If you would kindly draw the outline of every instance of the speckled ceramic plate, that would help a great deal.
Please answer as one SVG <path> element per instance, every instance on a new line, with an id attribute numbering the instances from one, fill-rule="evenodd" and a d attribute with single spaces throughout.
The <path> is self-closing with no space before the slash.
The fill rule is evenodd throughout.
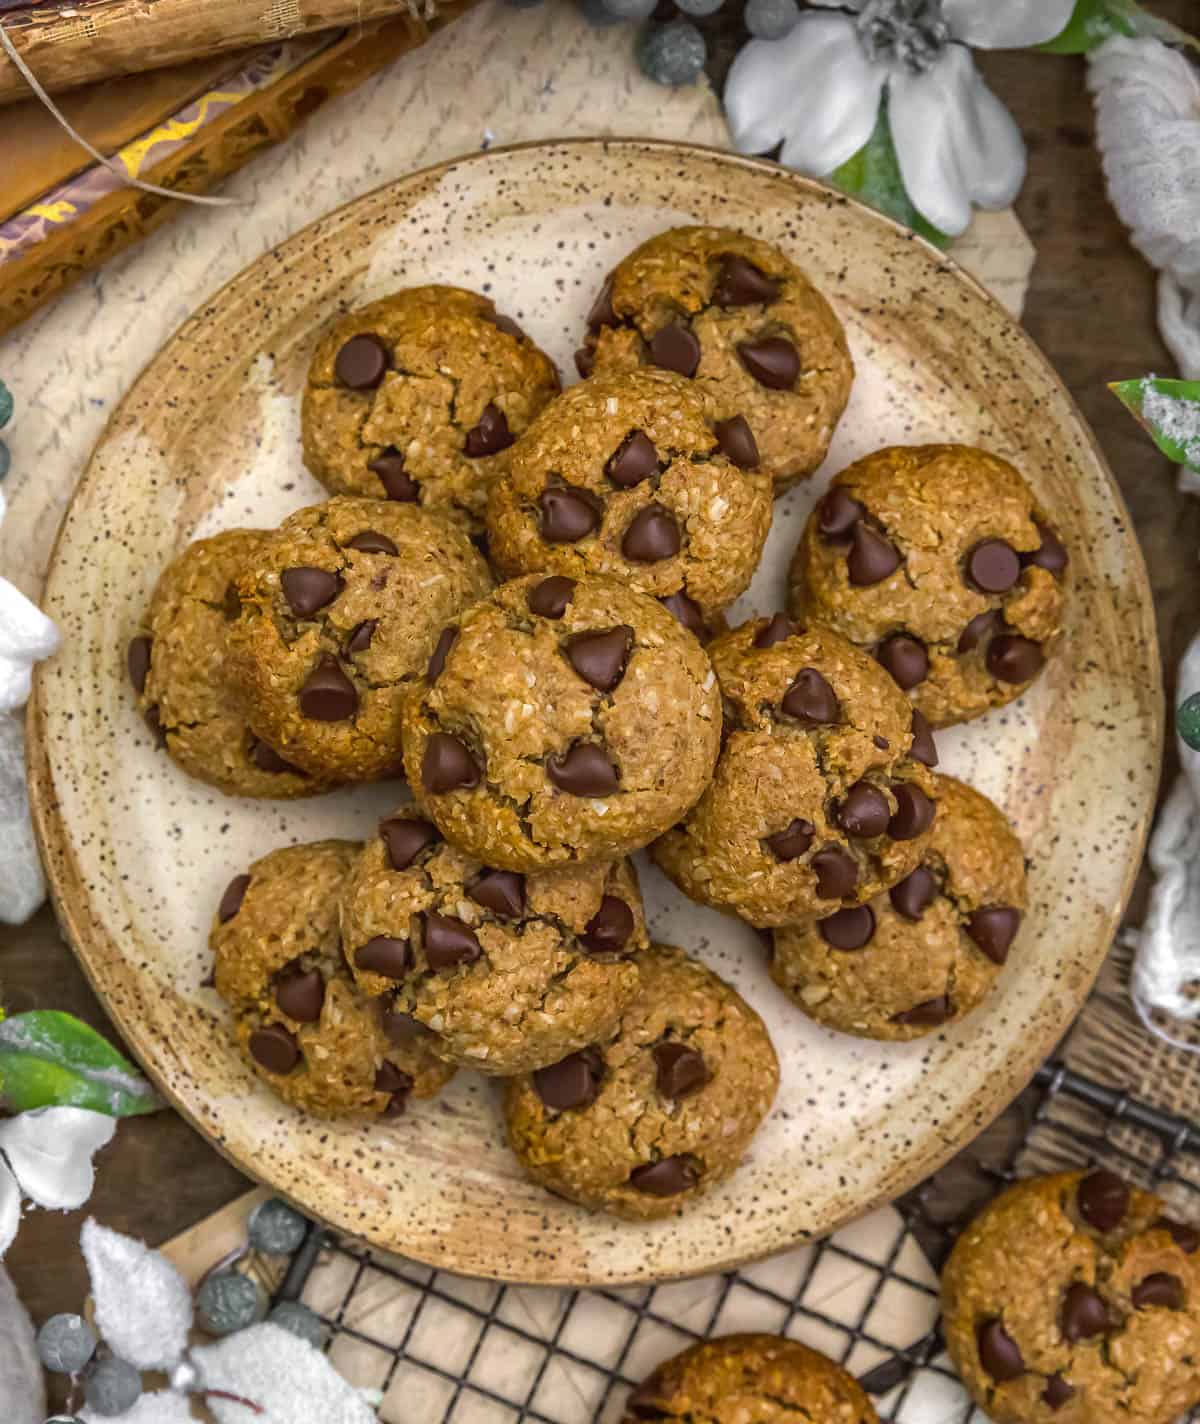
<path id="1" fill-rule="evenodd" d="M 143 373 L 107 429 L 65 520 L 48 586 L 47 609 L 65 629 L 64 651 L 40 671 L 31 712 L 31 769 L 36 816 L 60 914 L 87 971 L 135 1053 L 181 1111 L 238 1165 L 339 1229 L 437 1267 L 528 1282 L 613 1284 L 723 1269 L 826 1231 L 914 1184 L 978 1132 L 1024 1085 L 1084 1001 L 1126 899 L 1152 808 L 1162 728 L 1159 670 L 1149 586 L 1125 509 L 1081 416 L 1036 349 L 993 300 L 950 262 L 872 212 L 769 164 L 665 143 L 577 141 L 497 151 L 419 173 L 339 210 L 253 265 L 194 316 Z M 221 1003 L 206 987 L 208 921 L 223 885 L 271 846 L 321 837 L 366 834 L 396 794 L 376 787 L 296 805 L 229 800 L 187 779 L 152 747 L 125 682 L 122 650 L 162 565 L 192 539 L 237 524 L 266 525 L 322 494 L 299 462 L 298 395 L 316 330 L 333 312 L 407 284 L 439 280 L 485 289 L 569 370 L 589 302 L 607 269 L 634 244 L 682 222 L 725 223 L 781 244 L 822 286 L 846 323 L 860 374 L 828 470 L 885 443 L 948 439 L 980 443 L 1018 462 L 1071 545 L 1073 590 L 1066 644 L 1039 684 L 1020 703 L 940 738 L 944 765 L 998 799 L 1016 823 L 1031 856 L 1033 909 L 992 999 L 963 1024 L 916 1045 L 879 1045 L 837 1036 L 809 1023 L 771 986 L 755 932 L 686 902 L 649 867 L 643 876 L 656 937 L 686 946 L 734 981 L 765 1016 L 784 1065 L 779 1100 L 735 1179 L 679 1221 L 637 1227 L 586 1214 L 527 1183 L 504 1144 L 491 1085 L 469 1074 L 392 1126 L 325 1125 L 288 1110 L 259 1085 L 233 1052 Z M 824 476 L 780 501 L 766 559 L 739 615 L 781 606 L 785 564 Z"/>

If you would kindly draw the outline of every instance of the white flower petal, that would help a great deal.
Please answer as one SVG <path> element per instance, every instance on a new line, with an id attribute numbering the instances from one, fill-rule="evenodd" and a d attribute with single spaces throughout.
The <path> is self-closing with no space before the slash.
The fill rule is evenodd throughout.
<path id="1" fill-rule="evenodd" d="M 81 1246 L 89 1271 L 97 1324 L 110 1349 L 139 1369 L 170 1369 L 183 1356 L 193 1318 L 192 1294 L 182 1276 L 165 1257 L 136 1240 L 106 1228 L 88 1218 L 81 1233 Z"/>
<path id="2" fill-rule="evenodd" d="M 379 1424 L 374 1412 L 357 1391 L 340 1376 L 323 1353 L 297 1337 L 267 1322 L 237 1332 L 210 1346 L 196 1348 L 191 1352 L 204 1388 L 224 1390 L 254 1402 L 265 1411 L 262 1424 L 294 1424 L 310 1420 L 341 1424 Z M 205 1402 L 220 1424 L 248 1424 L 246 1407 L 213 1397 Z"/>
<path id="3" fill-rule="evenodd" d="M 1013 118 L 980 77 L 966 48 L 951 44 L 932 68 L 922 75 L 896 72 L 891 79 L 889 113 L 900 170 L 907 192 L 920 213 L 937 228 L 953 237 L 962 233 L 970 222 L 972 202 L 986 208 L 1004 208 L 1012 202 L 1024 181 L 1026 162 L 1024 142 Z"/>
<path id="4" fill-rule="evenodd" d="M 727 79 L 724 100 L 735 144 L 743 152 L 765 152 L 783 140 L 782 162 L 814 176 L 826 176 L 857 152 L 868 140 L 875 126 L 886 69 L 867 60 L 848 16 L 804 14 L 788 36 L 776 41 L 752 41 L 739 52 Z"/>
<path id="5" fill-rule="evenodd" d="M 15 1177 L 0 1156 L 0 1259 L 2 1259 L 14 1239 L 20 1223 L 21 1209 L 21 1192 Z"/>
<path id="6" fill-rule="evenodd" d="M 59 647 L 59 634 L 56 625 L 10 583 L 0 577 L 0 710 L 11 710 L 23 704 L 29 697 L 29 672 L 33 664 L 52 655 Z"/>
<path id="7" fill-rule="evenodd" d="M 865 8 L 867 0 L 809 0 L 809 3 L 828 8 L 835 8 L 845 10 L 860 11 Z"/>
<path id="8" fill-rule="evenodd" d="M 0 1150 L 6 1156 L 24 1194 L 44 1209 L 70 1210 L 81 1206 L 90 1196 L 94 1181 L 92 1154 L 111 1140 L 116 1122 L 107 1115 L 73 1107 L 53 1107 L 26 1112 L 0 1123 Z"/>
<path id="9" fill-rule="evenodd" d="M 992 49 L 1019 48 L 1043 43 L 1058 36 L 1070 21 L 1077 0 L 944 0 L 943 11 L 955 38 L 973 46 Z"/>

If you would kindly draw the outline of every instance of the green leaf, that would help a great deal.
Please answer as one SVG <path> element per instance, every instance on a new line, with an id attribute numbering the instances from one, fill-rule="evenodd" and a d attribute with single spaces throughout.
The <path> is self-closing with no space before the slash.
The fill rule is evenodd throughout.
<path id="1" fill-rule="evenodd" d="M 875 129 L 867 144 L 830 175 L 830 182 L 908 227 L 939 247 L 946 247 L 952 239 L 926 221 L 913 204 L 904 186 L 892 137 L 885 96 L 881 104 Z"/>
<path id="2" fill-rule="evenodd" d="M 11 1113 L 49 1106 L 75 1106 L 117 1117 L 151 1113 L 164 1105 L 153 1088 L 134 1066 L 95 1031 L 69 1014 L 55 1011 L 31 1011 L 0 1021 L 0 1103 Z"/>
<path id="3" fill-rule="evenodd" d="M 1115 35 L 1132 36 L 1137 33 L 1135 15 L 1139 7 L 1131 0 L 1078 0 L 1072 17 L 1059 36 L 1039 46 L 1043 51 L 1060 54 L 1074 54 L 1087 53 Z"/>
<path id="4" fill-rule="evenodd" d="M 1110 389 L 1127 407 L 1153 438 L 1159 449 L 1176 463 L 1200 472 L 1200 381 L 1185 381 L 1147 377 L 1110 384 Z"/>

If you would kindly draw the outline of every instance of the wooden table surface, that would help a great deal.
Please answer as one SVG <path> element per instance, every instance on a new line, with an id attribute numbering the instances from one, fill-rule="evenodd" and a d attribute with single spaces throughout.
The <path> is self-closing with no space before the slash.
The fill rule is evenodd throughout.
<path id="1" fill-rule="evenodd" d="M 1131 509 L 1148 560 L 1170 689 L 1174 663 L 1197 627 L 1200 602 L 1200 504 L 1176 493 L 1172 471 L 1105 389 L 1107 380 L 1173 368 L 1155 328 L 1153 273 L 1131 247 L 1105 196 L 1098 158 L 1092 143 L 1093 119 L 1081 61 L 1024 53 L 985 55 L 982 64 L 993 87 L 1013 110 L 1028 139 L 1031 171 L 1017 208 L 1038 250 L 1025 318 L 1027 327 L 1062 376 L 1096 431 Z M 114 1143 L 99 1157 L 96 1189 L 85 1211 L 66 1215 L 29 1212 L 5 1263 L 36 1322 L 58 1311 L 78 1310 L 86 1292 L 86 1275 L 78 1249 L 78 1230 L 86 1213 L 157 1245 L 246 1190 L 250 1183 L 174 1113 L 122 1122 Z M 46 908 L 23 928 L 0 927 L 0 997 L 9 1013 L 36 1007 L 66 1009 L 118 1040 Z M 1154 11 L 1181 24 L 1188 20 L 1192 0 L 1155 0 Z M 1174 770 L 1169 749 L 1167 779 Z"/>

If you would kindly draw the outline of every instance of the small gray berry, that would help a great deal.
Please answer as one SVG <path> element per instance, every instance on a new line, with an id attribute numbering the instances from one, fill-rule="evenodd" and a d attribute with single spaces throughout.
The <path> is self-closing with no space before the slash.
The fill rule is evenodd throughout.
<path id="1" fill-rule="evenodd" d="M 608 9 L 604 0 L 578 0 L 579 8 L 589 24 L 595 27 L 607 27 L 621 23 L 621 19 Z"/>
<path id="2" fill-rule="evenodd" d="M 85 1401 L 93 1413 L 105 1417 L 120 1415 L 131 1409 L 142 1393 L 140 1373 L 130 1364 L 116 1356 L 100 1360 L 93 1364 L 83 1382 Z"/>
<path id="3" fill-rule="evenodd" d="M 292 1333 L 318 1349 L 324 1344 L 325 1328 L 319 1317 L 308 1307 L 298 1302 L 285 1301 L 279 1303 L 272 1308 L 267 1317 L 267 1323 L 273 1324 Z"/>
<path id="4" fill-rule="evenodd" d="M 308 1228 L 308 1223 L 305 1217 L 280 1198 L 272 1198 L 260 1204 L 251 1214 L 248 1224 L 248 1241 L 253 1249 L 270 1254 L 289 1255 L 295 1252 L 304 1241 Z"/>
<path id="5" fill-rule="evenodd" d="M 97 1346 L 97 1337 L 86 1321 L 78 1314 L 55 1314 L 45 1322 L 38 1333 L 36 1343 L 39 1356 L 44 1367 L 50 1372 L 70 1375 L 81 1371 L 91 1359 Z"/>
<path id="6" fill-rule="evenodd" d="M 675 0 L 676 8 L 682 13 L 695 17 L 705 17 L 713 14 L 722 8 L 724 0 Z"/>
<path id="7" fill-rule="evenodd" d="M 195 1303 L 197 1315 L 202 1326 L 212 1334 L 227 1335 L 247 1327 L 261 1318 L 264 1302 L 260 1289 L 249 1277 L 234 1271 L 222 1271 L 209 1276 L 203 1281 L 196 1294 Z"/>
<path id="8" fill-rule="evenodd" d="M 647 18 L 653 13 L 657 5 L 657 0 L 603 0 L 606 9 L 614 16 L 621 20 L 639 20 Z"/>
<path id="9" fill-rule="evenodd" d="M 753 37 L 766 40 L 776 40 L 784 37 L 795 27 L 800 14 L 796 0 L 748 0 L 744 14 L 744 21 L 747 29 Z"/>
<path id="10" fill-rule="evenodd" d="M 673 87 L 693 82 L 703 70 L 707 52 L 705 40 L 698 28 L 689 21 L 678 20 L 659 26 L 649 28 L 640 38 L 637 51 L 639 63 L 644 73 L 651 79 L 660 84 Z"/>

